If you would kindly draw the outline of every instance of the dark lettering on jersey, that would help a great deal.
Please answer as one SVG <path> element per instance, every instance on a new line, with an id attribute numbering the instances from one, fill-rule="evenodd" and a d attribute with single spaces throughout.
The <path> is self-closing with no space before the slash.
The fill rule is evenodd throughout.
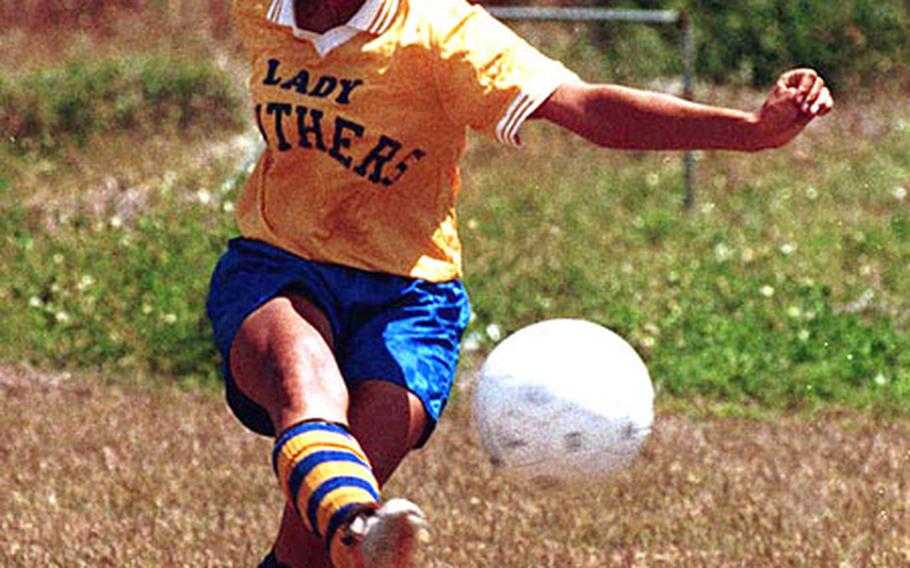
<path id="1" fill-rule="evenodd" d="M 354 168 L 354 172 L 363 177 L 367 177 L 372 183 L 380 183 L 385 186 L 391 186 L 394 181 L 382 175 L 382 168 L 395 157 L 396 153 L 401 149 L 402 145 L 398 142 L 382 134 L 378 143 L 368 154 L 358 166 Z M 372 170 L 368 177 L 367 172 L 370 167 Z"/>
<path id="2" fill-rule="evenodd" d="M 308 109 L 302 106 L 297 106 L 296 109 L 299 138 L 299 144 L 301 148 L 310 149 L 314 147 L 323 152 L 327 151 L 324 140 L 321 124 L 321 120 L 323 116 L 323 112 L 316 109 Z M 311 133 L 314 139 L 314 143 L 309 142 Z M 310 120 L 308 124 L 306 119 L 309 114 Z"/>
<path id="3" fill-rule="evenodd" d="M 261 84 L 268 86 L 276 86 L 284 90 L 292 90 L 299 94 L 310 97 L 328 99 L 334 96 L 334 101 L 338 104 L 345 105 L 350 104 L 352 94 L 359 86 L 363 85 L 363 81 L 359 79 L 338 78 L 330 75 L 320 75 L 311 88 L 310 84 L 313 77 L 308 69 L 300 69 L 289 79 L 285 79 L 281 61 L 277 59 L 268 59 L 266 73 Z"/>
<path id="4" fill-rule="evenodd" d="M 416 163 L 426 156 L 426 152 L 420 149 L 414 149 L 395 166 L 396 173 L 389 179 L 389 185 L 393 184 L 399 180 L 408 170 L 410 164 Z"/>
<path id="5" fill-rule="evenodd" d="M 308 85 L 310 76 L 308 71 L 302 70 L 291 79 L 279 85 L 283 89 L 290 90 L 292 89 L 303 95 L 307 94 Z"/>
<path id="6" fill-rule="evenodd" d="M 322 76 L 313 88 L 309 93 L 310 96 L 316 98 L 325 98 L 334 92 L 337 86 L 338 82 L 336 78 L 329 76 Z"/>
<path id="7" fill-rule="evenodd" d="M 288 103 L 284 103 L 270 102 L 266 108 L 266 113 L 274 115 L 274 122 L 275 132 L 278 143 L 278 150 L 283 152 L 291 149 L 292 145 L 285 139 L 284 130 L 282 124 L 282 116 L 291 116 L 292 110 L 292 105 Z"/>
<path id="8" fill-rule="evenodd" d="M 273 59 L 269 59 L 267 63 L 268 64 L 268 68 L 266 76 L 263 81 L 263 85 L 277 85 L 281 83 L 281 78 L 277 76 L 277 71 L 280 65 L 280 61 Z"/>
<path id="9" fill-rule="evenodd" d="M 359 79 L 354 80 L 346 79 L 341 79 L 340 82 L 342 90 L 336 100 L 339 104 L 350 104 L 350 96 L 354 89 L 363 84 L 363 81 Z"/>
<path id="10" fill-rule="evenodd" d="M 346 168 L 350 168 L 352 157 L 346 154 L 342 153 L 342 149 L 349 149 L 353 139 L 346 134 L 353 133 L 357 138 L 362 138 L 365 130 L 363 126 L 341 117 L 336 117 L 333 144 L 329 154 Z"/>
<path id="11" fill-rule="evenodd" d="M 327 154 L 344 167 L 373 184 L 388 187 L 394 184 L 417 162 L 426 156 L 426 152 L 418 148 L 410 150 L 403 158 L 395 162 L 403 148 L 402 143 L 381 133 L 375 146 L 368 150 L 357 142 L 365 137 L 367 130 L 365 126 L 341 116 L 334 116 L 334 129 L 330 132 L 324 129 L 332 127 L 321 110 L 288 103 L 268 102 L 255 105 L 257 125 L 265 141 L 282 153 L 295 147 L 288 139 L 296 126 L 297 133 L 297 147 L 306 150 L 317 150 Z M 331 148 L 326 145 L 326 135 L 330 136 Z"/>

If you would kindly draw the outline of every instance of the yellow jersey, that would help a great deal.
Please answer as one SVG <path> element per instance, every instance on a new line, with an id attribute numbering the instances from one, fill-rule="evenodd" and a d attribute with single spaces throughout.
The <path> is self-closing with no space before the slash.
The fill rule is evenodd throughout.
<path id="1" fill-rule="evenodd" d="M 234 20 L 252 68 L 250 86 L 257 124 L 267 144 L 236 205 L 241 235 L 266 242 L 307 259 L 438 282 L 461 277 L 461 245 L 457 234 L 455 205 L 460 186 L 459 163 L 465 149 L 467 127 L 492 135 L 504 144 L 517 145 L 520 126 L 559 85 L 577 77 L 558 62 L 544 56 L 479 7 L 460 0 L 367 0 L 346 24 L 319 34 L 297 28 L 293 0 L 234 0 Z"/>

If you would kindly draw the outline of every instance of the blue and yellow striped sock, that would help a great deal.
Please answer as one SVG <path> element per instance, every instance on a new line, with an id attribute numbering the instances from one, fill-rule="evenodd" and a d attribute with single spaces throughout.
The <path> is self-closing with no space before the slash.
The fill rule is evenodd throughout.
<path id="1" fill-rule="evenodd" d="M 381 500 L 379 486 L 366 455 L 357 441 L 344 426 L 322 421 L 308 421 L 292 427 L 281 434 L 276 441 L 273 452 L 273 466 L 285 496 L 294 506 L 305 527 L 325 541 L 335 566 L 343 566 L 345 553 L 336 535 L 339 528 L 361 510 L 377 508 Z"/>

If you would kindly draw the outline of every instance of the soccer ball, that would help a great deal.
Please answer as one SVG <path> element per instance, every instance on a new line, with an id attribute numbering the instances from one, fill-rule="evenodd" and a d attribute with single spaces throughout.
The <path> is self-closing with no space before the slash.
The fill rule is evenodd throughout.
<path id="1" fill-rule="evenodd" d="M 556 319 L 539 322 L 517 331 L 495 347 L 481 368 L 474 396 L 474 416 L 480 442 L 495 467 L 510 476 L 546 485 L 585 484 L 601 480 L 625 466 L 636 456 L 650 432 L 653 419 L 653 388 L 646 366 L 632 347 L 616 333 L 591 322 L 574 319 Z"/>

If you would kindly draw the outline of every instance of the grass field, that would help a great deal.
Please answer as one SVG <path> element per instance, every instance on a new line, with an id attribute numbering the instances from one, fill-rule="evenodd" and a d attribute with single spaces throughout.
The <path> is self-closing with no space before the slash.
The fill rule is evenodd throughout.
<path id="1" fill-rule="evenodd" d="M 474 138 L 466 162 L 460 221 L 475 317 L 468 331 L 457 393 L 431 445 L 408 460 L 387 491 L 419 502 L 432 518 L 434 537 L 422 565 L 428 568 L 662 566 L 910 566 L 910 156 L 910 119 L 906 93 L 874 88 L 841 96 L 844 105 L 784 150 L 755 155 L 699 154 L 694 210 L 682 211 L 679 155 L 599 151 L 543 125 L 529 125 L 520 153 Z M 230 417 L 219 397 L 218 362 L 202 310 L 208 274 L 233 227 L 233 205 L 257 139 L 242 109 L 238 60 L 221 5 L 209 2 L 210 20 L 195 30 L 192 3 L 169 0 L 174 16 L 152 27 L 137 3 L 124 2 L 116 27 L 105 10 L 84 15 L 101 27 L 94 35 L 37 28 L 67 16 L 61 3 L 51 19 L 36 17 L 0 35 L 0 48 L 21 58 L 0 60 L 0 124 L 7 135 L 0 150 L 0 551 L 0 566 L 253 566 L 267 550 L 278 519 L 279 497 L 267 461 L 270 442 L 245 433 Z M 469 392 L 478 364 L 501 336 L 535 320 L 565 316 L 589 318 L 619 331 L 644 355 L 659 393 L 655 432 L 636 465 L 590 493 L 570 496 L 541 492 L 502 480 L 487 464 L 470 429 Z M 603 64 L 594 49 L 543 27 L 539 39 L 575 57 L 588 77 Z M 702 86 L 698 99 L 746 108 L 760 104 L 761 92 Z"/>
<path id="2" fill-rule="evenodd" d="M 636 464 L 593 493 L 570 496 L 539 492 L 498 478 L 474 444 L 464 389 L 427 449 L 414 455 L 389 487 L 388 495 L 407 495 L 422 505 L 432 520 L 434 537 L 421 564 L 428 568 L 666 566 L 864 566 L 897 567 L 910 565 L 910 424 L 854 412 L 817 415 L 812 420 L 785 418 L 773 421 L 715 417 L 692 419 L 676 413 L 659 412 L 653 436 Z M 280 505 L 268 462 L 269 441 L 248 434 L 228 417 L 220 397 L 187 391 L 101 386 L 92 378 L 60 374 L 42 377 L 4 367 L 0 369 L 0 450 L 4 465 L 0 480 L 0 559 L 2 566 L 253 566 L 269 547 Z"/>

